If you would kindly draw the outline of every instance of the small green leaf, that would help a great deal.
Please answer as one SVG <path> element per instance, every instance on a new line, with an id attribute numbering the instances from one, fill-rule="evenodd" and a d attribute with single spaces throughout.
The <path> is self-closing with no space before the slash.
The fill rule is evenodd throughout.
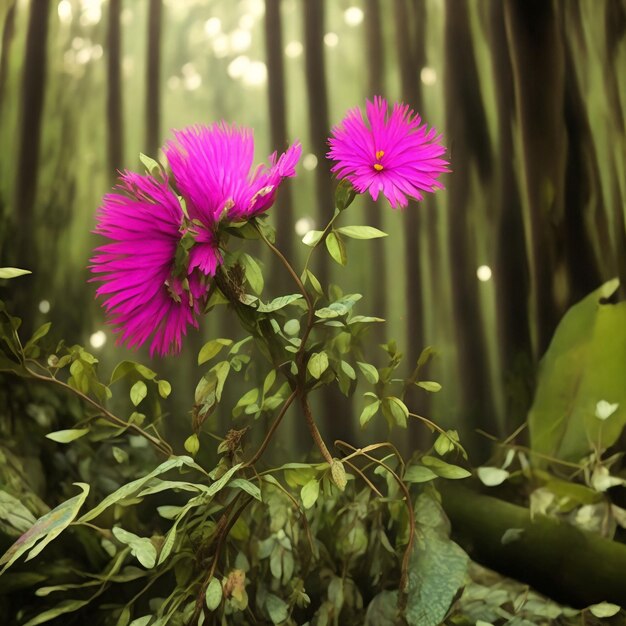
<path id="1" fill-rule="evenodd" d="M 306 245 L 310 247 L 315 247 L 320 241 L 324 231 L 314 230 L 310 230 L 312 231 L 307 232 L 302 239 L 302 242 Z"/>
<path id="2" fill-rule="evenodd" d="M 327 249 L 332 258 L 340 265 L 345 266 L 347 262 L 347 255 L 344 243 L 340 236 L 334 230 L 328 234 L 325 240 Z"/>
<path id="3" fill-rule="evenodd" d="M 171 384 L 166 380 L 159 380 L 157 382 L 159 395 L 165 399 L 170 395 L 171 391 Z"/>
<path id="4" fill-rule="evenodd" d="M 365 426 L 379 410 L 381 404 L 380 400 L 376 400 L 372 403 L 367 405 L 363 410 L 361 414 L 359 419 L 361 427 L 365 427 Z"/>
<path id="5" fill-rule="evenodd" d="M 159 163 L 154 159 L 140 152 L 139 157 L 141 162 L 144 166 L 147 173 L 153 176 L 161 172 L 161 167 Z"/>
<path id="6" fill-rule="evenodd" d="M 314 274 L 309 270 L 307 269 L 305 274 L 306 278 L 310 281 L 311 285 L 316 293 L 321 296 L 323 295 L 323 290 L 321 284 Z"/>
<path id="7" fill-rule="evenodd" d="M 202 347 L 198 355 L 198 365 L 201 365 L 216 356 L 223 348 L 232 344 L 232 339 L 219 338 L 217 339 L 211 340 Z"/>
<path id="8" fill-rule="evenodd" d="M 400 427 L 405 428 L 407 427 L 407 420 L 409 412 L 408 409 L 402 400 L 394 396 L 390 396 L 383 399 L 383 412 L 387 411 L 391 417 L 393 422 Z"/>
<path id="9" fill-rule="evenodd" d="M 27 270 L 11 267 L 4 267 L 0 269 L 0 279 L 10 279 L 24 275 L 33 273 L 29 270 Z"/>
<path id="10" fill-rule="evenodd" d="M 297 336 L 300 331 L 300 323 L 298 319 L 291 319 L 286 322 L 283 327 L 283 331 L 290 336 Z"/>
<path id="11" fill-rule="evenodd" d="M 112 446 L 112 454 L 115 460 L 119 463 L 124 463 L 128 461 L 129 457 L 128 453 L 124 450 L 116 446 Z"/>
<path id="12" fill-rule="evenodd" d="M 424 465 L 426 466 L 439 476 L 448 479 L 460 479 L 469 477 L 471 474 L 468 470 L 445 462 L 435 457 L 428 456 L 424 456 L 421 460 Z"/>
<path id="13" fill-rule="evenodd" d="M 408 467 L 403 477 L 404 481 L 411 483 L 423 483 L 437 478 L 437 474 L 427 467 L 417 465 L 413 465 Z"/>
<path id="14" fill-rule="evenodd" d="M 239 259 L 245 270 L 246 279 L 255 294 L 261 294 L 264 284 L 263 274 L 260 266 L 256 260 L 251 256 L 243 252 L 239 258 Z"/>
<path id="15" fill-rule="evenodd" d="M 157 553 L 154 544 L 147 538 L 138 536 L 119 527 L 113 527 L 112 532 L 116 539 L 122 543 L 129 546 L 131 550 L 131 554 L 137 558 L 141 565 L 148 569 L 152 569 L 156 563 Z"/>
<path id="16" fill-rule="evenodd" d="M 611 617 L 615 615 L 621 610 L 619 606 L 615 604 L 606 602 L 602 602 L 597 604 L 591 605 L 588 607 L 590 612 L 596 617 L 601 618 L 606 618 Z"/>
<path id="17" fill-rule="evenodd" d="M 271 370 L 267 375 L 264 381 L 263 386 L 263 394 L 266 394 L 271 389 L 275 382 L 276 378 L 276 370 Z"/>
<path id="18" fill-rule="evenodd" d="M 310 358 L 307 365 L 307 369 L 314 378 L 318 380 L 322 375 L 329 365 L 328 357 L 325 352 L 320 352 L 318 353 L 313 353 Z"/>
<path id="19" fill-rule="evenodd" d="M 87 427 L 82 429 L 70 429 L 62 430 L 46 434 L 46 438 L 50 439 L 58 443 L 69 443 L 82 437 L 90 431 Z"/>
<path id="20" fill-rule="evenodd" d="M 146 384 L 142 381 L 137 381 L 132 385 L 130 392 L 130 399 L 134 406 L 136 406 L 146 397 L 147 393 L 147 388 Z"/>
<path id="21" fill-rule="evenodd" d="M 335 229 L 339 233 L 350 238 L 364 240 L 384 237 L 388 236 L 386 233 L 374 227 L 368 226 L 352 225 L 354 226 L 346 226 Z"/>
<path id="22" fill-rule="evenodd" d="M 343 211 L 351 204 L 355 197 L 357 192 L 356 191 L 348 179 L 342 179 L 338 184 L 335 193 L 335 205 L 338 211 Z"/>
<path id="23" fill-rule="evenodd" d="M 213 577 L 210 582 L 207 588 L 205 596 L 206 605 L 209 611 L 214 611 L 220 605 L 222 598 L 222 586 L 217 578 Z"/>
<path id="24" fill-rule="evenodd" d="M 280 598 L 273 594 L 269 593 L 266 597 L 265 604 L 273 624 L 278 625 L 285 621 L 288 617 L 288 605 Z"/>
<path id="25" fill-rule="evenodd" d="M 317 500 L 319 495 L 319 483 L 317 479 L 312 479 L 304 485 L 301 490 L 301 496 L 304 508 L 307 509 L 311 508 Z"/>
<path id="26" fill-rule="evenodd" d="M 487 486 L 496 486 L 502 484 L 510 475 L 508 471 L 497 467 L 482 466 L 477 469 L 477 474 L 482 483 Z"/>
<path id="27" fill-rule="evenodd" d="M 185 450 L 195 457 L 199 450 L 200 444 L 198 436 L 194 433 L 185 440 L 184 445 Z"/>
<path id="28" fill-rule="evenodd" d="M 418 386 L 424 389 L 429 392 L 439 392 L 442 387 L 439 383 L 432 381 L 421 381 L 414 383 Z"/>
<path id="29" fill-rule="evenodd" d="M 370 384 L 374 384 L 378 383 L 379 379 L 379 374 L 377 368 L 372 365 L 368 363 L 361 362 L 357 362 L 357 365 L 364 375 L 366 379 Z"/>
<path id="30" fill-rule="evenodd" d="M 281 309 L 290 304 L 302 298 L 302 294 L 292 294 L 279 297 L 266 304 L 262 303 L 257 307 L 258 312 L 264 313 L 273 312 L 277 310 Z"/>
<path id="31" fill-rule="evenodd" d="M 347 484 L 347 478 L 344 466 L 342 462 L 338 459 L 334 458 L 330 466 L 332 479 L 336 486 L 342 491 L 344 491 Z"/>
<path id="32" fill-rule="evenodd" d="M 341 363 L 341 368 L 342 370 L 350 379 L 355 380 L 356 378 L 356 373 L 353 367 L 347 362 L 342 360 Z"/>

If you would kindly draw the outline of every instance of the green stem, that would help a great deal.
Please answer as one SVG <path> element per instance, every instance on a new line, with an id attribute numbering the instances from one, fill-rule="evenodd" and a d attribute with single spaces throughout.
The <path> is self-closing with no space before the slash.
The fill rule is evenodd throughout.
<path id="1" fill-rule="evenodd" d="M 274 434 L 281 422 L 288 409 L 293 402 L 297 395 L 297 390 L 294 390 L 288 398 L 284 402 L 279 413 L 274 420 L 261 445 L 252 458 L 247 461 L 244 467 L 251 467 L 258 461 L 266 449 Z"/>

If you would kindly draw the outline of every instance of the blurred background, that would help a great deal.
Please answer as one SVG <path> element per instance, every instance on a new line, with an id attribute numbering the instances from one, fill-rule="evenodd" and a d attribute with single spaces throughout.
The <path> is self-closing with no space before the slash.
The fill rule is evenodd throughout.
<path id="1" fill-rule="evenodd" d="M 296 179 L 283 186 L 271 216 L 285 254 L 300 268 L 308 249 L 298 241 L 308 230 L 321 226 L 332 213 L 332 185 L 325 156 L 330 129 L 348 110 L 376 94 L 408 103 L 443 134 L 453 172 L 443 177 L 446 189 L 401 212 L 359 196 L 343 223 L 376 225 L 390 234 L 386 240 L 350 243 L 347 269 L 320 254 L 316 274 L 364 296 L 356 312 L 386 317 L 388 325 L 371 335 L 372 359 L 384 362 L 377 343 L 396 337 L 410 371 L 424 346 L 438 351 L 425 376 L 444 385 L 439 394 L 415 393 L 411 400 L 419 411 L 447 427 L 457 428 L 478 455 L 488 442 L 476 429 L 502 438 L 522 423 L 531 402 L 537 365 L 560 318 L 571 304 L 615 275 L 626 285 L 626 132 L 626 1 L 620 0 L 123 0 L 0 0 L 0 264 L 31 269 L 33 275 L 0 286 L 0 295 L 24 321 L 24 335 L 45 321 L 52 320 L 55 336 L 87 345 L 107 368 L 129 356 L 108 331 L 86 269 L 96 239 L 91 233 L 100 199 L 113 185 L 118 168 L 140 169 L 139 152 L 154 156 L 172 128 L 224 119 L 254 128 L 258 163 L 299 138 L 304 148 Z M 192 393 L 203 370 L 196 365 L 197 350 L 210 336 L 237 336 L 230 320 L 221 313 L 203 319 L 201 333 L 192 333 L 181 356 L 152 361 L 152 367 L 174 384 L 167 426 L 189 435 Z M 361 435 L 357 420 L 363 402 L 359 392 L 351 401 L 330 394 L 319 405 L 327 436 L 369 441 L 377 429 Z M 293 419 L 282 427 L 283 445 L 309 449 L 308 437 Z M 259 249 L 270 277 L 266 297 L 293 290 Z M 405 452 L 420 442 L 419 424 L 400 438 Z M 227 413 L 218 417 L 223 433 L 230 419 Z M 147 350 L 132 358 L 148 362 Z"/>

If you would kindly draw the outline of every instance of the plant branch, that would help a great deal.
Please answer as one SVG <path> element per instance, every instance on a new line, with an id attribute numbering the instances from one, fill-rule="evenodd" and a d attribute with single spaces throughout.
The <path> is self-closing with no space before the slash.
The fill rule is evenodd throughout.
<path id="1" fill-rule="evenodd" d="M 280 411 L 274 420 L 267 433 L 261 445 L 252 458 L 245 463 L 244 468 L 252 466 L 259 460 L 269 444 L 274 434 L 281 422 L 288 409 L 295 399 L 298 393 L 297 389 L 294 389 L 289 397 L 285 401 L 282 406 Z"/>
<path id="2" fill-rule="evenodd" d="M 313 439 L 325 460 L 331 465 L 333 461 L 333 458 L 328 449 L 318 429 L 311 411 L 307 396 L 306 394 L 300 394 L 300 403 L 305 416 L 306 421 Z"/>
<path id="3" fill-rule="evenodd" d="M 131 431 L 136 434 L 141 436 L 147 440 L 160 452 L 167 457 L 172 456 L 173 451 L 170 445 L 158 438 L 152 436 L 135 423 L 130 423 L 118 417 L 110 412 L 97 402 L 85 394 L 62 381 L 54 377 L 41 375 L 29 368 L 24 363 L 24 367 L 30 376 L 37 380 L 58 386 L 80 398 L 82 401 L 98 411 L 106 420 L 115 425 Z"/>

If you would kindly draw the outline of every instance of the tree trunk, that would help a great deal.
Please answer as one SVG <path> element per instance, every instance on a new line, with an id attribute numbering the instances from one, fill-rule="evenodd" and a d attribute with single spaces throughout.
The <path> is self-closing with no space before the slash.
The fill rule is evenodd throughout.
<path id="1" fill-rule="evenodd" d="M 516 0 L 506 0 L 504 4 L 505 23 L 511 51 L 519 125 L 523 147 L 524 179 L 527 196 L 527 250 L 529 255 L 532 293 L 531 304 L 532 322 L 536 332 L 535 356 L 543 354 L 551 338 L 561 313 L 555 301 L 555 277 L 557 270 L 562 271 L 555 249 L 556 231 L 563 219 L 563 191 L 565 136 L 563 120 L 563 54 L 561 38 L 552 2 L 533 0 L 521 3 Z"/>
<path id="2" fill-rule="evenodd" d="M 475 246 L 472 235 L 474 227 L 468 208 L 472 165 L 476 167 L 481 182 L 485 187 L 491 172 L 491 159 L 485 114 L 480 97 L 477 67 L 469 29 L 470 21 L 468 4 L 447 0 L 445 24 L 445 52 L 446 60 L 445 87 L 447 131 L 452 143 L 454 176 L 450 177 L 448 189 L 448 245 L 451 262 L 452 302 L 453 320 L 457 332 L 456 341 L 462 413 L 468 421 L 468 428 L 478 427 L 491 431 L 495 429 L 493 402 L 490 390 L 485 332 L 478 293 Z"/>
<path id="3" fill-rule="evenodd" d="M 145 131 L 146 136 L 144 149 L 149 156 L 157 158 L 161 139 L 160 130 L 161 104 L 160 80 L 161 52 L 162 6 L 162 0 L 150 0 L 148 18 L 147 54 L 146 65 L 146 90 L 145 113 L 146 126 Z"/>
<path id="4" fill-rule="evenodd" d="M 528 316 L 529 272 L 524 239 L 524 230 L 520 192 L 512 158 L 505 156 L 514 154 L 513 135 L 512 131 L 515 115 L 515 102 L 509 53 L 504 24 L 503 8 L 499 1 L 489 4 L 489 28 L 492 68 L 495 79 L 496 107 L 498 124 L 497 153 L 503 157 L 497 160 L 498 177 L 495 190 L 496 202 L 494 221 L 495 252 L 493 277 L 495 288 L 498 344 L 501 367 L 501 382 L 504 391 L 506 414 L 505 429 L 510 430 L 517 427 L 525 418 L 531 402 L 534 388 L 533 357 Z"/>
<path id="5" fill-rule="evenodd" d="M 21 97 L 22 109 L 19 127 L 19 152 L 15 187 L 14 210 L 16 226 L 16 266 L 27 269 L 39 269 L 38 249 L 35 236 L 36 230 L 36 202 L 40 151 L 47 70 L 47 51 L 49 0 L 39 0 L 30 6 L 24 65 L 23 66 Z M 17 297 L 18 313 L 23 319 L 22 332 L 24 336 L 29 336 L 33 329 L 36 296 L 31 277 L 23 277 Z"/>
<path id="6" fill-rule="evenodd" d="M 123 166 L 123 139 L 124 135 L 123 126 L 122 87 L 121 66 L 121 27 L 120 22 L 121 0 L 110 0 L 107 35 L 107 49 L 108 53 L 107 66 L 107 79 L 108 83 L 107 100 L 107 158 L 109 173 L 112 179 L 116 178 L 116 171 Z"/>
<path id="7" fill-rule="evenodd" d="M 582 530 L 563 522 L 543 516 L 531 518 L 529 509 L 489 496 L 482 495 L 453 481 L 440 481 L 438 488 L 442 496 L 443 507 L 452 524 L 453 537 L 476 561 L 501 573 L 529 584 L 540 592 L 562 603 L 580 608 L 605 601 L 616 603 L 626 608 L 626 549 L 625 545 Z M 507 543 L 502 542 L 503 535 L 510 529 L 520 530 L 519 536 Z"/>

